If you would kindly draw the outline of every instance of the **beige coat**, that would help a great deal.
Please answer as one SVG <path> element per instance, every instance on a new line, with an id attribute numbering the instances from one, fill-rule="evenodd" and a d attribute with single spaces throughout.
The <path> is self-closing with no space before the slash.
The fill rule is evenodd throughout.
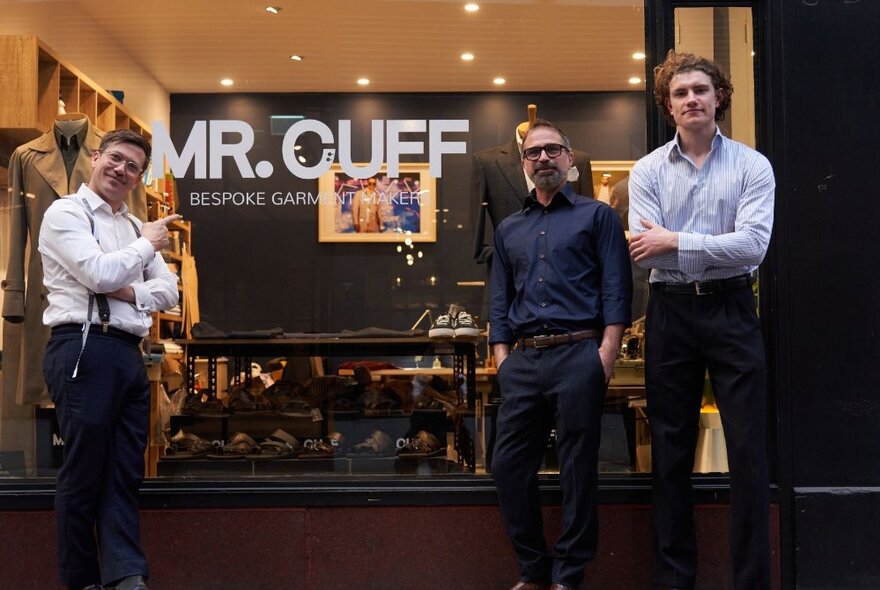
<path id="1" fill-rule="evenodd" d="M 42 373 L 42 361 L 49 330 L 42 323 L 42 315 L 46 305 L 46 291 L 42 283 L 42 265 L 37 247 L 40 228 L 45 211 L 57 199 L 76 192 L 81 184 L 88 181 L 92 172 L 91 155 L 99 146 L 102 135 L 91 123 L 69 179 L 52 129 L 36 139 L 17 148 L 11 156 L 9 170 L 9 207 L 10 223 L 7 274 L 2 282 L 3 296 L 2 316 L 4 320 L 3 341 L 4 358 L 3 369 L 3 395 L 15 392 L 18 404 L 34 403 L 46 397 L 46 388 Z M 145 190 L 141 185 L 128 197 L 128 205 L 135 216 L 144 219 L 146 211 Z"/>

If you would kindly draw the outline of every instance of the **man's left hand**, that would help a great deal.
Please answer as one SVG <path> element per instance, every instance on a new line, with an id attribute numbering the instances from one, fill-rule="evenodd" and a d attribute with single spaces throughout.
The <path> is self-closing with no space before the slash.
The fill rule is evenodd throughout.
<path id="1" fill-rule="evenodd" d="M 678 249 L 678 236 L 676 232 L 672 232 L 659 225 L 641 218 L 640 222 L 647 230 L 631 237 L 629 245 L 630 255 L 634 261 L 639 262 L 645 259 L 655 257 Z"/>
<path id="2" fill-rule="evenodd" d="M 611 350 L 605 347 L 601 346 L 598 349 L 605 376 L 605 381 L 607 385 L 610 382 L 615 361 L 618 355 L 616 350 Z"/>
<path id="3" fill-rule="evenodd" d="M 106 293 L 106 297 L 110 297 L 131 303 L 136 303 L 135 292 L 131 286 L 126 286 L 115 291 Z"/>

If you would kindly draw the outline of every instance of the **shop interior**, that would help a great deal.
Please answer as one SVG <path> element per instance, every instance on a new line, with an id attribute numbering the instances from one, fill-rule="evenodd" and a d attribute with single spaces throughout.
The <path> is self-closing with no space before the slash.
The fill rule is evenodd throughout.
<path id="1" fill-rule="evenodd" d="M 339 1 L 269 6 L 253 2 L 105 2 L 77 0 L 58 12 L 56 1 L 5 5 L 0 42 L 0 143 L 0 277 L 5 277 L 0 424 L 0 478 L 52 478 L 60 465 L 63 444 L 39 374 L 40 318 L 39 266 L 31 266 L 34 219 L 21 216 L 30 189 L 16 167 L 23 147 L 62 126 L 106 130 L 125 126 L 155 139 L 165 132 L 178 157 L 197 131 L 224 120 L 253 131 L 246 167 L 236 158 L 210 155 L 205 174 L 195 164 L 175 175 L 168 161 L 156 161 L 133 198 L 132 210 L 146 220 L 180 212 L 165 259 L 180 277 L 181 306 L 155 315 L 147 361 L 153 390 L 148 475 L 161 478 L 415 477 L 489 475 L 495 413 L 501 400 L 486 336 L 487 248 L 496 225 L 522 178 L 516 139 L 519 126 L 536 116 L 558 123 L 589 161 L 575 182 L 579 193 L 607 202 L 627 224 L 627 171 L 648 151 L 644 3 L 632 0 L 578 0 L 562 3 L 495 1 L 470 9 L 461 1 Z M 755 100 L 751 10 L 746 8 L 676 9 L 676 48 L 713 57 L 729 67 L 738 98 L 722 130 L 739 141 L 755 144 Z M 640 478 L 650 472 L 650 441 L 645 420 L 642 323 L 637 319 L 626 333 L 606 399 L 599 467 L 602 474 Z M 442 154 L 442 174 L 433 174 L 426 153 L 402 154 L 397 174 L 383 160 L 372 178 L 381 198 L 373 230 L 359 231 L 354 213 L 338 196 L 372 188 L 343 171 L 341 153 L 360 165 L 371 161 L 389 121 L 401 121 L 399 137 L 426 152 L 432 121 L 467 121 L 467 129 L 443 137 L 466 146 L 460 153 Z M 707 381 L 696 472 L 726 473 L 723 434 Z M 476 335 L 430 338 L 428 329 L 442 314 L 466 311 L 480 327 Z M 634 266 L 634 319 L 644 315 L 647 273 Z M 294 124 L 318 120 L 334 134 L 330 141 L 311 132 L 288 142 Z M 330 146 L 337 160 L 317 178 L 291 173 L 288 158 L 309 169 L 319 169 Z M 507 185 L 492 185 L 484 161 L 513 176 Z M 544 473 L 556 472 L 553 436 L 545 456 Z M 234 145 L 247 131 L 204 136 Z"/>

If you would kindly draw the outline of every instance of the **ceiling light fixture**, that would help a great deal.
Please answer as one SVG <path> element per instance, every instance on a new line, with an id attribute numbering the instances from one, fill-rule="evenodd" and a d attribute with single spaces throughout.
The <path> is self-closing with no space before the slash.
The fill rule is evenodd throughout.
<path id="1" fill-rule="evenodd" d="M 646 54 L 642 52 L 636 52 L 632 54 L 632 58 L 635 60 L 643 60 L 646 58 Z"/>
<path id="2" fill-rule="evenodd" d="M 367 78 L 363 77 L 357 80 L 357 84 L 363 86 L 369 85 L 371 81 Z"/>
<path id="3" fill-rule="evenodd" d="M 473 53 L 467 52 L 462 54 L 461 55 L 461 59 L 464 61 L 473 61 L 475 57 Z"/>
<path id="4" fill-rule="evenodd" d="M 630 84 L 635 85 L 639 84 L 642 82 L 641 78 L 634 76 L 628 79 Z"/>
<path id="5" fill-rule="evenodd" d="M 506 83 L 506 79 L 502 77 L 498 77 L 494 78 L 493 83 L 496 85 L 503 85 Z"/>
<path id="6" fill-rule="evenodd" d="M 291 60 L 299 62 L 303 61 L 303 57 L 299 55 L 295 54 L 294 54 L 290 56 L 290 58 Z"/>
<path id="7" fill-rule="evenodd" d="M 232 86 L 234 83 L 233 79 L 225 78 L 220 81 L 220 85 L 227 86 Z"/>
<path id="8" fill-rule="evenodd" d="M 480 8 L 478 4 L 474 3 L 469 3 L 464 6 L 465 11 L 473 13 L 473 12 L 477 12 Z"/>
<path id="9" fill-rule="evenodd" d="M 278 14 L 282 9 L 282 7 L 278 6 L 267 6 L 265 9 L 266 12 L 273 14 Z"/>

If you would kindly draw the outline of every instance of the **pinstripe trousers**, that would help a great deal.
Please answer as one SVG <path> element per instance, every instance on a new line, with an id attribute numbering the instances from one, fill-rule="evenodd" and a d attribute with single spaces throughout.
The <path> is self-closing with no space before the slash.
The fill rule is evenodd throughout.
<path id="1" fill-rule="evenodd" d="M 585 564 L 595 556 L 598 539 L 598 527 L 596 506 L 598 453 L 602 412 L 606 383 L 596 340 L 585 340 L 569 344 L 539 349 L 529 348 L 513 350 L 497 371 L 503 399 L 497 421 L 497 437 L 492 464 L 503 520 L 517 556 L 522 580 L 543 583 L 552 581 L 576 588 L 583 580 Z M 562 527 L 551 556 L 544 539 L 538 481 L 538 473 L 552 428 L 556 429 L 562 496 Z"/>

